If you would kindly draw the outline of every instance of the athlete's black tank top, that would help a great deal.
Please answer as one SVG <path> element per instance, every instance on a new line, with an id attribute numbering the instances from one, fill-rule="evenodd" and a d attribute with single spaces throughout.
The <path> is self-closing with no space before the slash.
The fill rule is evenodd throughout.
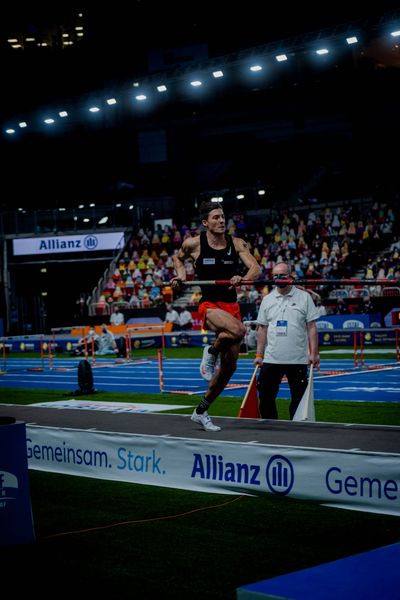
<path id="1" fill-rule="evenodd" d="M 195 269 L 198 280 L 228 280 L 238 273 L 239 258 L 237 253 L 231 236 L 225 233 L 226 244 L 226 248 L 218 250 L 211 248 L 208 243 L 206 232 L 201 232 L 200 237 L 200 254 L 195 263 Z M 229 289 L 229 285 L 208 285 L 206 286 L 201 286 L 202 297 L 200 302 L 208 301 L 211 302 L 226 302 L 228 303 L 237 302 L 236 288 Z"/>

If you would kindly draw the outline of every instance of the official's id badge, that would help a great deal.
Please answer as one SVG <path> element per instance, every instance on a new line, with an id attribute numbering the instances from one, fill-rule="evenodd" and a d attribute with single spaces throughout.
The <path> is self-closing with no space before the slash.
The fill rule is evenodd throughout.
<path id="1" fill-rule="evenodd" d="M 288 321 L 284 320 L 278 320 L 277 322 L 276 331 L 276 335 L 279 336 L 287 336 L 288 325 Z"/>

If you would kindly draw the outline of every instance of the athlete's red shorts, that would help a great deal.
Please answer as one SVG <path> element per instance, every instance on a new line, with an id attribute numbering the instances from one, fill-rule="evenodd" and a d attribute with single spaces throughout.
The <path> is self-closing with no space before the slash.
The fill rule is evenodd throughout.
<path id="1" fill-rule="evenodd" d="M 238 303 L 212 302 L 205 301 L 200 303 L 198 309 L 199 315 L 202 320 L 203 324 L 203 329 L 207 329 L 206 324 L 206 314 L 208 309 L 220 309 L 230 314 L 240 321 L 241 321 L 241 316 L 240 307 Z"/>

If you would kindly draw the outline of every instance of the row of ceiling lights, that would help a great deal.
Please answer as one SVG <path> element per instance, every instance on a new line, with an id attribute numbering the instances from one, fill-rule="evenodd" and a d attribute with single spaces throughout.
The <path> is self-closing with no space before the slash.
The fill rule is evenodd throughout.
<path id="1" fill-rule="evenodd" d="M 66 119 L 69 115 L 68 110 L 59 110 L 56 117 L 50 116 L 43 118 L 42 123 L 48 126 L 54 125 L 57 119 Z M 253 63 L 247 69 L 252 73 L 258 73 L 264 70 L 263 64 L 257 63 Z M 189 85 L 193 88 L 200 88 L 204 85 L 204 80 L 198 78 L 189 80 Z M 133 98 L 139 103 L 147 101 L 149 98 L 148 93 L 138 93 Z M 288 55 L 284 53 L 274 55 L 275 60 L 279 63 L 289 61 Z M 322 46 L 313 51 L 316 55 L 321 56 L 329 54 L 329 49 Z M 223 69 L 217 69 L 211 72 L 214 79 L 219 79 L 225 76 Z M 162 94 L 168 91 L 168 86 L 164 83 L 154 86 L 158 93 Z M 88 112 L 94 114 L 101 112 L 102 107 L 98 105 L 92 105 L 87 110 Z M 348 45 L 352 45 L 358 43 L 358 36 L 349 36 L 345 39 Z M 110 97 L 105 100 L 105 105 L 112 106 L 118 104 L 118 100 L 114 97 Z M 5 128 L 5 133 L 9 135 L 14 135 L 17 131 L 17 127 L 9 127 Z M 18 123 L 19 129 L 24 129 L 28 127 L 28 122 L 23 120 Z M 132 87 L 139 88 L 140 86 L 139 82 L 134 82 Z M 400 32 L 393 32 L 392 35 L 400 35 Z"/>
<path id="2" fill-rule="evenodd" d="M 66 119 L 69 115 L 68 110 L 59 110 L 56 117 L 50 116 L 43 118 L 42 123 L 48 126 L 56 125 L 57 119 Z M 5 128 L 5 133 L 11 136 L 17 134 L 17 128 L 21 130 L 28 127 L 28 122 L 22 119 L 16 127 L 12 126 Z M 324 56 L 330 53 L 329 47 L 321 46 L 313 50 L 313 54 L 320 56 Z M 258 73 L 264 70 L 264 66 L 260 63 L 252 63 L 248 69 L 251 73 Z M 146 102 L 149 98 L 148 93 L 139 93 L 134 96 L 135 101 L 139 103 Z M 193 88 L 202 88 L 204 80 L 198 78 L 190 80 L 189 85 Z M 346 36 L 346 43 L 350 46 L 356 44 L 360 41 L 356 35 Z M 289 61 L 287 53 L 281 53 L 274 56 L 275 60 L 279 63 Z M 212 77 L 215 79 L 223 78 L 225 74 L 222 69 L 212 70 Z M 165 83 L 161 83 L 155 86 L 158 93 L 162 94 L 168 91 L 168 87 Z M 89 113 L 94 114 L 101 112 L 102 107 L 98 105 L 93 105 L 87 109 Z M 110 97 L 105 100 L 105 105 L 112 106 L 118 104 L 118 100 L 114 97 Z M 396 38 L 400 36 L 400 30 L 397 29 L 390 32 L 391 38 Z M 139 82 L 134 82 L 132 87 L 139 88 L 140 86 Z"/>

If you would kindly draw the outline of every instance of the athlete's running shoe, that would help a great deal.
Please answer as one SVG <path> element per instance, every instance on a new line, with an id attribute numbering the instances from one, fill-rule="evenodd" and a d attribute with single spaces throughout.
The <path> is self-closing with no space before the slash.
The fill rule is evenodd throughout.
<path id="1" fill-rule="evenodd" d="M 196 423 L 201 424 L 205 431 L 209 431 L 214 432 L 220 431 L 221 429 L 220 427 L 213 424 L 211 419 L 207 412 L 207 411 L 202 414 L 197 414 L 196 409 L 195 409 L 190 419 Z"/>
<path id="2" fill-rule="evenodd" d="M 210 381 L 212 378 L 215 372 L 217 357 L 210 353 L 209 352 L 210 345 L 207 345 L 204 347 L 202 359 L 200 367 L 200 374 L 205 380 Z"/>

